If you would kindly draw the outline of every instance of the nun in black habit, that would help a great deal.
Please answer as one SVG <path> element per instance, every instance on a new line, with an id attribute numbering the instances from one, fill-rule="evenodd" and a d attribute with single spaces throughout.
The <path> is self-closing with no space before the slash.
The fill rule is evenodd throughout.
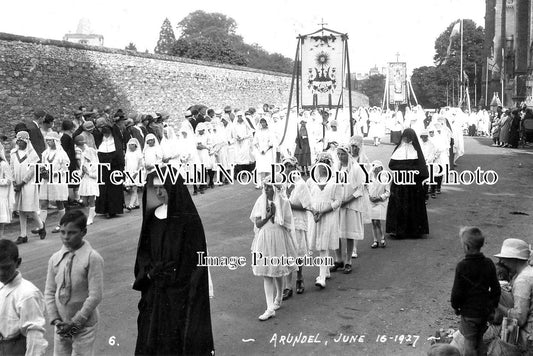
<path id="1" fill-rule="evenodd" d="M 139 303 L 138 332 L 135 355 L 214 355 L 214 349 L 211 322 L 208 279 L 208 267 L 198 267 L 198 252 L 202 252 L 206 255 L 206 242 L 202 223 L 188 190 L 181 176 L 175 184 L 171 184 L 169 176 L 163 185 L 155 173 L 148 175 L 143 196 L 143 220 L 135 267 L 135 281 L 132 288 L 141 292 L 141 299 Z"/>
<path id="2" fill-rule="evenodd" d="M 407 181 L 401 182 L 394 178 L 391 187 L 386 219 L 386 232 L 399 237 L 420 237 L 429 233 L 427 213 L 425 202 L 425 194 L 422 182 L 428 177 L 428 171 L 423 153 L 416 134 L 413 129 L 407 128 L 402 133 L 400 142 L 394 150 L 389 163 L 389 167 L 393 174 L 399 177 L 407 177 L 409 172 L 419 171 L 414 176 L 414 184 L 405 184 Z"/>
<path id="3" fill-rule="evenodd" d="M 93 132 L 97 148 L 98 158 L 101 165 L 102 175 L 101 177 L 104 184 L 99 184 L 99 195 L 96 199 L 95 210 L 97 214 L 106 214 L 110 217 L 123 213 L 124 203 L 123 185 L 112 184 L 110 177 L 112 171 L 118 171 L 123 172 L 125 165 L 125 158 L 123 148 L 122 138 L 120 130 L 117 126 L 112 124 L 104 118 L 100 118 L 95 122 L 98 129 Z M 110 164 L 108 168 L 103 164 Z"/>

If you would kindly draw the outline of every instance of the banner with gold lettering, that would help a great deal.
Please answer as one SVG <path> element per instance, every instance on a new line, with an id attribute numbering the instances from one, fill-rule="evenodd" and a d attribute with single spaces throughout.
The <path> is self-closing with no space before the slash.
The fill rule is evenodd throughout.
<path id="1" fill-rule="evenodd" d="M 344 40 L 343 35 L 335 34 L 322 35 L 318 34 L 316 35 L 306 36 L 301 38 L 301 75 L 300 79 L 301 87 L 301 104 L 303 108 L 309 108 L 324 107 L 333 108 L 342 107 L 341 97 L 345 70 L 344 69 Z"/>

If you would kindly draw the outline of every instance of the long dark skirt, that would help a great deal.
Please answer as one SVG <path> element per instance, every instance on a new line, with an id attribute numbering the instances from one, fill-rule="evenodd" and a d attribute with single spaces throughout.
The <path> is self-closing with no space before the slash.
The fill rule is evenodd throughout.
<path id="1" fill-rule="evenodd" d="M 399 143 L 401 139 L 401 135 L 402 131 L 391 131 L 390 134 L 390 142 L 394 144 L 398 144 Z"/>
<path id="2" fill-rule="evenodd" d="M 297 159 L 300 166 L 311 166 L 311 151 L 308 138 L 301 138 L 303 139 L 299 139 L 300 143 L 296 145 L 295 153 L 294 154 L 296 159 Z"/>
<path id="3" fill-rule="evenodd" d="M 414 185 L 399 185 L 392 183 L 391 188 L 391 193 L 388 205 L 386 221 L 386 232 L 406 237 L 418 237 L 424 234 L 429 234 L 429 230 L 426 206 L 425 203 L 425 191 L 422 183 L 418 182 Z"/>
<path id="4" fill-rule="evenodd" d="M 96 200 L 95 211 L 99 214 L 123 214 L 124 200 L 123 185 L 115 185 L 110 182 L 110 172 L 117 170 L 122 170 L 122 167 L 117 166 L 115 163 L 115 152 L 105 153 L 98 152 L 98 155 L 100 164 L 108 163 L 112 165 L 110 170 L 103 166 L 102 167 L 102 180 L 105 184 L 99 185 L 99 196 Z"/>

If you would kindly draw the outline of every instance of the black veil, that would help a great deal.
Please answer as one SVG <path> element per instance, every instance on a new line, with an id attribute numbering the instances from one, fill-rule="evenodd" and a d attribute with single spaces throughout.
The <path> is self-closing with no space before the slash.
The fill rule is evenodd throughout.
<path id="1" fill-rule="evenodd" d="M 417 153 L 417 161 L 416 168 L 419 172 L 419 176 L 422 180 L 428 178 L 429 174 L 424 156 L 416 132 L 411 128 L 406 128 L 402 133 L 399 143 L 396 146 L 393 153 L 399 148 L 403 141 L 404 137 L 409 139 L 412 143 L 413 146 Z"/>
<path id="2" fill-rule="evenodd" d="M 208 268 L 198 266 L 198 252 L 203 252 L 206 256 L 206 241 L 202 222 L 181 175 L 173 185 L 169 174 L 163 182 L 168 195 L 168 207 L 166 220 L 159 220 L 154 217 L 155 209 L 161 204 L 155 195 L 153 180 L 158 175 L 154 172 L 147 176 L 143 197 L 143 219 L 135 266 L 135 281 L 133 288 L 142 292 L 139 308 L 140 312 L 138 322 L 139 332 L 136 350 L 137 355 L 159 354 L 184 355 L 211 355 L 214 349 L 211 322 L 208 277 Z M 153 226 L 158 222 L 163 225 L 162 233 L 154 236 Z M 176 176 L 178 172 L 169 166 L 160 170 L 164 173 L 169 169 L 173 169 Z"/>

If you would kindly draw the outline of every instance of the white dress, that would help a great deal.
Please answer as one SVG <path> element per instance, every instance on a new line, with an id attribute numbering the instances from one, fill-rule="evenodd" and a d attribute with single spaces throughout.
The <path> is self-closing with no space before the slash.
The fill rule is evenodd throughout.
<path id="1" fill-rule="evenodd" d="M 251 153 L 252 129 L 243 121 L 242 123 L 234 122 L 234 132 L 236 141 L 235 146 L 235 164 L 245 165 L 250 164 L 253 160 Z"/>
<path id="2" fill-rule="evenodd" d="M 29 150 L 21 151 L 17 149 L 11 150 L 11 157 L 10 162 L 13 175 L 13 183 L 18 184 L 25 182 L 21 190 L 15 193 L 15 199 L 14 210 L 26 212 L 36 212 L 40 210 L 39 203 L 39 198 L 38 185 L 34 183 L 35 168 L 35 164 L 39 162 L 39 158 L 34 150 Z"/>
<path id="3" fill-rule="evenodd" d="M 54 183 L 50 183 L 50 179 L 42 179 L 39 191 L 39 200 L 58 201 L 68 201 L 68 185 L 66 182 L 66 177 L 68 170 L 67 164 L 70 164 L 70 160 L 65 151 L 61 149 L 51 150 L 48 148 L 43 153 L 41 163 L 46 164 L 47 170 L 51 163 L 54 174 L 52 178 Z M 62 183 L 58 183 L 60 179 Z"/>
<path id="4" fill-rule="evenodd" d="M 345 206 L 339 209 L 339 238 L 362 240 L 364 239 L 364 231 L 363 214 L 365 211 L 364 183 L 365 179 L 364 173 L 361 167 L 354 161 L 349 170 L 347 171 L 347 167 L 341 167 L 340 172 L 347 172 L 347 183 L 337 185 L 339 190 L 340 188 L 342 200 L 347 200 L 352 196 L 356 198 L 353 200 Z"/>
<path id="5" fill-rule="evenodd" d="M 381 183 L 374 177 L 373 181 L 368 185 L 369 198 L 380 198 L 383 200 L 375 202 L 369 201 L 370 207 L 370 218 L 373 220 L 386 220 L 387 209 L 388 203 L 388 199 L 390 195 L 390 185 Z"/>
<path id="6" fill-rule="evenodd" d="M 98 174 L 98 169 L 99 161 L 97 151 L 93 148 L 85 144 L 83 152 L 81 149 L 77 148 L 76 153 L 78 158 L 80 162 L 80 169 L 86 166 L 88 174 L 83 173 L 83 169 L 81 175 L 81 179 L 79 189 L 79 195 L 83 197 L 84 196 L 99 196 L 99 188 L 97 180 Z"/>
<path id="7" fill-rule="evenodd" d="M 272 172 L 272 165 L 275 161 L 275 144 L 272 133 L 269 129 L 260 129 L 256 131 L 253 141 L 253 144 L 255 156 L 256 164 L 256 169 L 258 173 L 267 173 Z M 262 154 L 263 150 L 266 153 Z"/>
<path id="8" fill-rule="evenodd" d="M 129 173 L 133 177 L 133 182 L 129 179 L 125 180 L 124 184 L 126 187 L 139 186 L 143 186 L 139 182 L 139 174 L 143 174 L 142 170 L 144 169 L 143 156 L 139 148 L 134 151 L 130 151 L 129 147 L 125 155 L 125 171 Z"/>
<path id="9" fill-rule="evenodd" d="M 3 159 L 0 163 L 0 223 L 11 223 L 13 205 L 14 201 L 14 193 L 13 189 L 12 184 L 13 177 L 8 163 Z"/>
<path id="10" fill-rule="evenodd" d="M 259 229 L 254 228 L 255 234 L 251 248 L 252 253 L 257 256 L 260 254 L 265 257 L 290 257 L 294 258 L 297 256 L 292 235 L 293 231 L 293 222 L 292 213 L 289 202 L 285 198 L 275 199 L 276 203 L 276 215 L 273 223 L 271 218 L 268 222 Z M 295 264 L 283 263 L 276 264 L 272 263 L 268 260 L 259 260 L 251 262 L 254 275 L 258 276 L 275 277 L 280 277 L 285 276 L 299 269 Z M 264 193 L 257 199 L 249 219 L 255 224 L 255 219 L 266 217 L 266 208 L 271 202 L 266 200 L 266 196 Z"/>
<path id="11" fill-rule="evenodd" d="M 309 248 L 314 251 L 321 251 L 334 250 L 339 247 L 339 211 L 337 209 L 322 216 L 318 222 L 311 221 L 311 228 L 309 232 Z M 333 179 L 328 182 L 322 190 L 313 179 L 308 179 L 307 183 L 311 194 L 311 203 L 314 210 L 322 210 L 331 207 L 332 203 L 336 202 L 340 202 L 341 198 L 340 193 L 342 192 L 337 187 Z"/>
<path id="12" fill-rule="evenodd" d="M 292 210 L 295 230 L 295 236 L 294 240 L 297 256 L 300 257 L 307 255 L 309 251 L 307 236 L 308 236 L 308 212 L 306 211 Z M 287 194 L 290 204 L 300 205 L 304 208 L 307 208 L 311 206 L 311 198 L 308 186 L 302 178 L 299 178 L 295 183 L 287 188 Z"/>

